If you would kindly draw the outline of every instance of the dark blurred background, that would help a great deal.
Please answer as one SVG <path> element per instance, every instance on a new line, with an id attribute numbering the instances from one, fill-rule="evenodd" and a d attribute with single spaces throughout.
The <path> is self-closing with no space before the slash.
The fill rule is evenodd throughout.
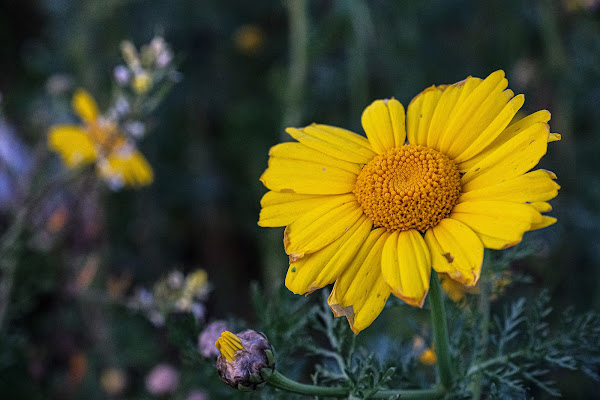
<path id="1" fill-rule="evenodd" d="M 283 127 L 320 122 L 360 131 L 360 112 L 374 99 L 394 96 L 406 106 L 415 95 L 432 84 L 453 83 L 470 75 L 484 77 L 498 69 L 505 69 L 511 89 L 526 96 L 523 113 L 546 109 L 552 113 L 551 130 L 562 134 L 562 142 L 552 143 L 540 166 L 555 172 L 562 187 L 550 213 L 559 223 L 541 231 L 524 236 L 541 244 L 538 255 L 513 266 L 534 279 L 522 292 L 549 288 L 557 309 L 573 306 L 576 310 L 600 309 L 600 161 L 600 2 L 592 0 L 418 1 L 371 0 L 325 1 L 126 1 L 2 1 L 0 5 L 0 89 L 3 115 L 29 147 L 45 142 L 48 128 L 68 111 L 72 91 L 56 89 L 57 79 L 91 91 L 102 109 L 111 101 L 113 67 L 121 62 L 119 45 L 126 38 L 141 46 L 159 33 L 172 45 L 182 78 L 153 116 L 150 132 L 140 147 L 155 170 L 155 183 L 141 190 L 99 191 L 91 206 L 98 222 L 93 240 L 78 240 L 85 213 L 79 226 L 69 224 L 47 252 L 33 251 L 19 268 L 9 315 L 11 325 L 0 346 L 0 393 L 10 393 L 10 398 L 107 398 L 97 378 L 105 366 L 116 363 L 129 371 L 129 386 L 123 398 L 144 398 L 143 375 L 158 361 L 178 362 L 176 354 L 145 320 L 124 311 L 110 312 L 111 333 L 94 330 L 93 313 L 106 313 L 105 308 L 74 301 L 64 288 L 74 279 L 71 265 L 86 254 L 96 253 L 103 268 L 92 284 L 102 289 L 109 277 L 131 276 L 131 286 L 150 285 L 173 269 L 205 268 L 213 289 L 207 309 L 210 318 L 232 316 L 253 320 L 248 298 L 249 283 L 255 279 L 271 291 L 283 281 L 287 263 L 281 242 L 283 229 L 260 229 L 256 224 L 264 189 L 258 179 L 266 166 L 269 147 L 286 138 Z M 592 384 L 575 376 L 563 390 L 573 393 Z M 390 318 L 383 316 L 373 326 L 385 327 Z M 85 197 L 84 185 L 75 197 Z"/>

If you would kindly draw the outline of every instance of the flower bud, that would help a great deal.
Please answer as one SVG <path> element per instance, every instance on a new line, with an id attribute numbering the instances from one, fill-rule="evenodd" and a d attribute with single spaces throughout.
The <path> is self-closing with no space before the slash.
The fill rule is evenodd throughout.
<path id="1" fill-rule="evenodd" d="M 224 332 L 215 344 L 221 355 L 217 358 L 217 368 L 222 381 L 231 386 L 243 391 L 252 391 L 263 385 L 268 377 L 275 367 L 275 362 L 273 350 L 265 336 L 253 330 L 246 330 L 235 335 L 228 331 Z"/>

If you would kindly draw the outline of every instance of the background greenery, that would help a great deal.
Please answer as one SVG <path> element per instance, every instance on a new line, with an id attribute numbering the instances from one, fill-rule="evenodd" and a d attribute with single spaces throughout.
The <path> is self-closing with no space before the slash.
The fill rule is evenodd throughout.
<path id="1" fill-rule="evenodd" d="M 524 240 L 538 243 L 538 253 L 511 265 L 512 270 L 532 277 L 532 283 L 511 287 L 506 297 L 535 296 L 541 288 L 549 288 L 555 309 L 600 310 L 600 180 L 598 158 L 600 137 L 600 6 L 594 0 L 419 1 L 367 0 L 329 1 L 84 1 L 45 1 L 0 2 L 0 84 L 2 114 L 29 146 L 44 143 L 48 127 L 67 115 L 73 87 L 84 87 L 95 96 L 103 109 L 113 94 L 112 70 L 120 61 L 119 43 L 126 38 L 141 46 L 159 32 L 173 47 L 182 79 L 154 115 L 151 132 L 140 147 L 154 168 L 156 181 L 147 189 L 113 192 L 88 185 L 61 194 L 57 199 L 74 212 L 66 227 L 46 251 L 34 246 L 20 264 L 8 316 L 10 324 L 0 335 L 0 392 L 11 398 L 106 398 L 98 378 L 105 367 L 118 366 L 128 371 L 128 386 L 121 398 L 150 398 L 144 387 L 144 375 L 159 361 L 180 365 L 184 374 L 179 399 L 193 388 L 216 389 L 211 398 L 236 398 L 241 395 L 220 386 L 213 371 L 200 373 L 181 364 L 178 352 L 168 342 L 164 330 L 154 328 L 145 318 L 120 307 L 76 296 L 68 289 L 81 273 L 81 260 L 93 253 L 102 265 L 91 286 L 102 292 L 109 277 L 131 276 L 130 293 L 136 286 L 150 286 L 175 267 L 187 271 L 200 267 L 207 270 L 213 289 L 207 308 L 209 319 L 231 316 L 254 321 L 249 299 L 250 281 L 260 281 L 269 293 L 282 283 L 287 261 L 281 243 L 282 229 L 261 229 L 256 225 L 263 188 L 258 179 L 266 166 L 268 148 L 285 138 L 284 127 L 320 122 L 360 131 L 360 112 L 374 99 L 394 96 L 406 106 L 415 95 L 432 84 L 453 83 L 470 75 L 482 77 L 497 69 L 505 69 L 511 89 L 526 96 L 524 113 L 547 109 L 552 112 L 551 131 L 562 133 L 562 141 L 551 145 L 540 166 L 555 172 L 562 187 L 551 214 L 559 219 L 552 227 L 526 235 Z M 382 345 L 379 334 L 397 335 L 407 330 L 402 315 L 408 312 L 419 320 L 419 311 L 387 311 L 358 339 L 375 349 Z M 597 392 L 598 385 L 573 373 L 559 376 L 561 390 L 569 399 Z M 73 378 L 73 361 L 81 356 L 87 361 L 83 377 Z M 55 90 L 51 78 L 65 78 L 72 88 Z M 1 224 L 7 226 L 12 210 L 4 207 Z M 91 197 L 92 207 L 80 212 L 85 195 Z"/>

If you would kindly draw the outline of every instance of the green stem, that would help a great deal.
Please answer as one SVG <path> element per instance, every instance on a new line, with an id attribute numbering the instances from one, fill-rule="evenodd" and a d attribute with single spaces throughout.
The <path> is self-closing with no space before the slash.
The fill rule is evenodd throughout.
<path id="1" fill-rule="evenodd" d="M 442 385 L 447 389 L 452 386 L 452 372 L 450 358 L 450 354 L 449 339 L 447 327 L 447 319 L 445 310 L 444 301 L 441 290 L 440 282 L 436 272 L 432 271 L 430 286 L 430 290 L 428 296 L 430 304 L 431 314 L 431 319 L 433 327 L 435 350 L 437 358 L 438 371 Z"/>
<path id="2" fill-rule="evenodd" d="M 286 95 L 286 99 L 285 111 L 283 117 L 283 131 L 288 127 L 293 126 L 297 126 L 301 123 L 302 117 L 302 105 L 308 72 L 308 5 L 307 0 L 288 0 L 287 5 L 289 16 L 289 37 L 290 59 L 288 78 L 288 86 Z M 287 134 L 284 134 L 284 140 L 288 139 Z"/>
<path id="3" fill-rule="evenodd" d="M 303 384 L 292 380 L 286 377 L 277 371 L 273 371 L 272 375 L 268 378 L 267 382 L 270 386 L 289 392 L 311 396 L 325 396 L 341 398 L 348 396 L 348 389 L 343 387 L 331 387 Z"/>
<path id="4" fill-rule="evenodd" d="M 522 356 L 528 353 L 528 350 L 521 350 L 513 352 L 507 355 L 496 357 L 485 361 L 475 365 L 471 366 L 467 372 L 466 376 L 470 376 L 474 374 L 478 373 L 494 365 L 499 364 L 506 364 L 511 360 Z"/>
<path id="5" fill-rule="evenodd" d="M 493 256 L 488 249 L 484 254 L 484 259 L 482 269 L 484 271 L 481 275 L 479 282 L 480 291 L 479 306 L 479 310 L 482 316 L 481 327 L 480 346 L 481 350 L 478 362 L 481 361 L 481 357 L 487 354 L 489 338 L 490 308 L 490 284 L 487 273 L 489 272 L 491 266 L 490 263 Z M 483 374 L 479 374 L 473 379 L 472 388 L 472 400 L 477 400 L 481 398 L 483 379 Z"/>
<path id="6" fill-rule="evenodd" d="M 271 375 L 267 378 L 267 383 L 271 386 L 289 392 L 309 396 L 317 396 L 341 398 L 347 397 L 350 393 L 350 389 L 345 387 L 332 387 L 304 384 L 294 381 L 286 377 L 277 371 L 273 371 Z M 437 386 L 431 389 L 411 390 L 380 390 L 373 394 L 370 398 L 375 399 L 386 399 L 395 396 L 399 396 L 404 400 L 425 400 L 442 398 L 446 392 L 443 387 Z"/>

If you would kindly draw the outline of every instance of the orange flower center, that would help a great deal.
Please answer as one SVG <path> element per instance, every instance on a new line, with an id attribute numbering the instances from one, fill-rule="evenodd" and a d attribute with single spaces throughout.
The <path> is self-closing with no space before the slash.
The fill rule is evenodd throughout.
<path id="1" fill-rule="evenodd" d="M 423 232 L 432 227 L 448 216 L 456 203 L 461 192 L 460 177 L 456 164 L 445 155 L 427 147 L 408 144 L 394 148 L 376 157 L 367 164 L 357 178 L 354 193 L 365 214 L 371 218 L 376 226 L 384 227 L 391 231 L 403 231 L 414 229 Z"/>

